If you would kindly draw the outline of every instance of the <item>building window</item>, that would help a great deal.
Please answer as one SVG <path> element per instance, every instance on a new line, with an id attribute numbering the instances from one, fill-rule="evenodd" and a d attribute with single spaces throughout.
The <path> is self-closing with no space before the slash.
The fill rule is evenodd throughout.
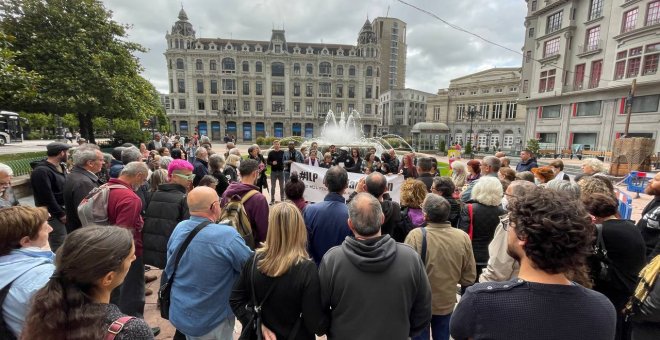
<path id="1" fill-rule="evenodd" d="M 517 103 L 515 102 L 507 102 L 506 107 L 506 114 L 505 118 L 508 119 L 515 119 L 517 114 Z"/>
<path id="2" fill-rule="evenodd" d="M 293 96 L 295 97 L 299 97 L 301 93 L 300 85 L 301 84 L 297 82 L 293 84 Z"/>
<path id="3" fill-rule="evenodd" d="M 196 87 L 198 95 L 199 94 L 203 94 L 204 92 L 204 83 L 202 79 L 198 79 L 196 82 Z"/>
<path id="4" fill-rule="evenodd" d="M 336 95 L 335 93 L 336 98 L 343 98 L 343 85 L 341 84 L 337 84 L 336 87 Z"/>
<path id="5" fill-rule="evenodd" d="M 313 85 L 312 83 L 308 83 L 307 85 L 306 83 L 306 97 L 313 97 Z"/>
<path id="6" fill-rule="evenodd" d="M 624 78 L 626 61 L 624 60 L 621 61 L 617 61 L 615 65 L 615 70 L 614 79 L 617 80 Z"/>
<path id="7" fill-rule="evenodd" d="M 588 102 L 583 102 L 577 103 L 576 114 L 576 116 L 584 117 L 585 116 L 598 116 L 600 115 L 601 107 L 601 101 L 590 101 Z"/>
<path id="8" fill-rule="evenodd" d="M 355 66 L 351 65 L 349 67 L 349 76 L 354 77 L 356 74 L 356 70 Z"/>
<path id="9" fill-rule="evenodd" d="M 211 102 L 211 110 L 216 111 L 218 111 L 218 100 L 216 99 L 212 99 Z"/>
<path id="10" fill-rule="evenodd" d="M 629 78 L 636 77 L 639 73 L 640 68 L 641 64 L 641 57 L 634 57 L 636 58 L 632 58 L 628 59 L 628 63 L 626 77 Z"/>
<path id="11" fill-rule="evenodd" d="M 343 108 L 343 107 L 342 103 L 336 103 L 336 111 L 334 112 L 338 112 L 336 113 L 342 112 Z"/>
<path id="12" fill-rule="evenodd" d="M 456 114 L 457 120 L 462 120 L 465 118 L 465 114 L 466 106 L 465 104 L 457 104 L 456 109 Z"/>
<path id="13" fill-rule="evenodd" d="M 557 70 L 554 69 L 550 70 L 541 72 L 540 76 L 539 87 L 539 91 L 540 93 L 554 90 L 555 78 L 556 71 Z"/>
<path id="14" fill-rule="evenodd" d="M 305 112 L 310 114 L 313 113 L 313 104 L 310 102 L 306 102 L 306 108 Z"/>
<path id="15" fill-rule="evenodd" d="M 262 62 L 258 61 L 255 64 L 255 69 L 256 73 L 262 73 L 263 71 L 263 69 Z"/>
<path id="16" fill-rule="evenodd" d="M 337 66 L 336 71 L 336 75 L 339 76 L 343 76 L 343 67 L 344 66 L 341 65 Z"/>
<path id="17" fill-rule="evenodd" d="M 650 95 L 646 96 L 639 96 L 634 98 L 632 106 L 632 113 L 656 112 L 658 111 L 658 107 L 660 100 L 660 95 Z"/>
<path id="18" fill-rule="evenodd" d="M 532 1 L 531 2 L 531 10 L 532 12 L 537 10 L 537 2 L 538 1 L 534 0 Z"/>
<path id="19" fill-rule="evenodd" d="M 250 93 L 250 82 L 248 81 L 243 81 L 243 89 L 242 94 L 245 95 L 249 95 Z"/>
<path id="20" fill-rule="evenodd" d="M 176 68 L 180 70 L 183 70 L 184 68 L 184 63 L 183 59 L 180 58 L 176 60 Z"/>
<path id="21" fill-rule="evenodd" d="M 529 84 L 529 80 L 525 80 L 523 81 L 523 85 L 522 92 L 524 93 L 528 93 Z"/>
<path id="22" fill-rule="evenodd" d="M 581 90 L 583 86 L 584 77 L 585 73 L 585 64 L 578 64 L 580 65 L 576 65 L 575 69 L 574 90 Z"/>
<path id="23" fill-rule="evenodd" d="M 560 45 L 560 37 L 556 37 L 556 38 L 549 40 L 544 43 L 544 52 L 543 56 L 544 58 L 556 55 L 559 53 Z"/>
<path id="24" fill-rule="evenodd" d="M 319 74 L 322 76 L 330 76 L 331 74 L 331 64 L 328 62 L 321 62 L 319 65 Z"/>
<path id="25" fill-rule="evenodd" d="M 508 149 L 512 148 L 514 143 L 514 136 L 510 134 L 505 134 L 503 138 L 503 148 Z"/>
<path id="26" fill-rule="evenodd" d="M 660 23 L 660 1 L 655 1 L 650 3 L 649 4 L 647 9 L 646 24 L 647 26 L 652 25 L 654 25 Z"/>
<path id="27" fill-rule="evenodd" d="M 300 113 L 300 102 L 294 102 L 293 105 L 293 112 L 298 113 Z"/>
<path id="28" fill-rule="evenodd" d="M 293 67 L 293 74 L 296 75 L 300 75 L 300 64 L 296 63 L 295 63 Z"/>
<path id="29" fill-rule="evenodd" d="M 501 120 L 502 116 L 503 104 L 500 102 L 495 102 L 494 104 L 493 102 L 492 119 L 495 120 Z"/>
<path id="30" fill-rule="evenodd" d="M 201 111 L 205 110 L 205 103 L 204 99 L 198 99 L 198 105 L 197 109 Z"/>
<path id="31" fill-rule="evenodd" d="M 557 133 L 539 133 L 539 142 L 542 143 L 553 144 L 557 142 Z"/>
<path id="32" fill-rule="evenodd" d="M 222 93 L 225 94 L 236 94 L 236 80 L 234 79 L 222 79 Z"/>
<path id="33" fill-rule="evenodd" d="M 243 111 L 248 112 L 250 111 L 251 102 L 249 101 L 243 101 Z"/>
<path id="34" fill-rule="evenodd" d="M 589 88 L 597 88 L 599 85 L 599 83 L 601 76 L 603 60 L 596 60 L 598 61 L 593 61 L 591 65 L 591 70 L 589 82 Z"/>
<path id="35" fill-rule="evenodd" d="M 247 73 L 248 71 L 249 73 L 249 62 L 247 61 L 243 61 L 242 64 L 242 71 Z"/>
<path id="36" fill-rule="evenodd" d="M 370 104 L 365 104 L 365 108 L 363 113 L 368 114 L 372 114 L 371 109 L 372 105 Z"/>
<path id="37" fill-rule="evenodd" d="M 272 112 L 281 113 L 282 113 L 285 111 L 285 107 L 284 102 L 280 101 L 273 101 L 272 104 Z"/>
<path id="38" fill-rule="evenodd" d="M 180 98 L 179 101 L 179 109 L 181 110 L 185 110 L 186 108 L 186 99 Z"/>
<path id="39" fill-rule="evenodd" d="M 561 110 L 561 105 L 553 105 L 551 106 L 545 106 L 541 108 L 542 112 L 541 114 L 541 118 L 560 118 Z"/>
<path id="40" fill-rule="evenodd" d="M 370 66 L 369 65 L 366 69 L 366 76 L 368 77 L 372 77 L 373 75 L 373 68 Z"/>
<path id="41" fill-rule="evenodd" d="M 284 82 L 273 82 L 271 83 L 272 89 L 272 95 L 275 96 L 284 96 L 285 94 L 285 86 Z"/>
<path id="42" fill-rule="evenodd" d="M 641 75 L 645 75 L 656 74 L 658 67 L 659 58 L 660 54 L 652 54 L 650 55 L 646 55 L 644 59 L 644 67 L 643 74 Z"/>
<path id="43" fill-rule="evenodd" d="M 372 85 L 366 85 L 365 90 L 365 98 L 370 99 L 372 98 Z"/>
<path id="44" fill-rule="evenodd" d="M 306 67 L 306 75 L 313 75 L 313 65 L 311 64 L 307 64 Z"/>
<path id="45" fill-rule="evenodd" d="M 526 51 L 525 58 L 524 56 L 525 62 L 525 63 L 529 63 L 532 59 L 532 51 Z M 485 93 L 487 93 L 486 91 Z"/>
<path id="46" fill-rule="evenodd" d="M 547 17 L 546 34 L 548 34 L 554 32 L 560 29 L 561 29 L 563 11 L 558 11 L 560 12 L 555 13 Z"/>
<path id="47" fill-rule="evenodd" d="M 285 137 L 284 136 L 284 128 L 283 123 L 279 122 L 277 122 L 273 124 L 274 130 L 274 137 L 279 138 Z"/>
<path id="48" fill-rule="evenodd" d="M 178 93 L 185 93 L 185 80 L 183 79 L 178 79 L 177 84 L 178 82 Z"/>
<path id="49" fill-rule="evenodd" d="M 589 15 L 589 20 L 593 20 L 601 17 L 602 15 L 603 4 L 603 0 L 591 0 Z"/>
<path id="50" fill-rule="evenodd" d="M 639 11 L 637 7 L 624 13 L 623 16 L 622 25 L 622 29 L 621 33 L 625 33 L 631 31 L 635 28 Z"/>
<path id="51" fill-rule="evenodd" d="M 255 84 L 255 91 L 256 95 L 260 95 L 259 96 L 263 95 L 263 83 L 261 81 L 257 81 Z"/>
<path id="52" fill-rule="evenodd" d="M 591 28 L 587 30 L 586 37 L 586 47 L 584 51 L 585 52 L 592 51 L 596 50 L 600 48 L 600 26 L 596 26 Z"/>
<path id="53" fill-rule="evenodd" d="M 173 79 L 169 79 L 169 92 L 172 93 L 174 92 L 174 86 Z"/>
<path id="54" fill-rule="evenodd" d="M 528 35 L 529 38 L 533 38 L 534 36 L 534 29 L 535 31 L 534 27 L 530 27 L 532 28 L 529 28 Z"/>
<path id="55" fill-rule="evenodd" d="M 327 98 L 331 97 L 331 83 L 327 82 L 323 82 L 319 83 L 319 97 L 323 97 Z"/>
<path id="56" fill-rule="evenodd" d="M 479 107 L 479 111 L 480 111 L 483 118 L 484 119 L 488 119 L 489 117 L 489 107 L 488 103 L 484 102 L 485 103 L 480 103 Z"/>
<path id="57" fill-rule="evenodd" d="M 256 111 L 259 112 L 263 112 L 263 101 L 257 101 L 255 102 L 256 106 Z"/>
<path id="58" fill-rule="evenodd" d="M 319 113 L 326 113 L 330 111 L 331 107 L 331 103 L 329 102 L 319 102 Z"/>
<path id="59" fill-rule="evenodd" d="M 355 86 L 353 85 L 349 85 L 348 90 L 348 97 L 351 98 L 355 98 Z"/>
<path id="60" fill-rule="evenodd" d="M 197 59 L 196 62 L 196 70 L 200 71 L 203 70 L 203 63 L 201 59 Z"/>
<path id="61" fill-rule="evenodd" d="M 215 71 L 217 69 L 217 65 L 216 60 L 211 60 L 209 64 L 209 68 L 211 71 Z"/>
<path id="62" fill-rule="evenodd" d="M 349 113 L 353 111 L 355 106 L 354 105 L 356 104 L 352 103 L 348 103 L 348 111 L 346 112 L 350 112 Z"/>
<path id="63" fill-rule="evenodd" d="M 211 80 L 210 83 L 210 88 L 211 94 L 217 94 L 218 92 L 218 87 L 217 80 Z"/>
<path id="64" fill-rule="evenodd" d="M 302 131 L 301 124 L 299 123 L 293 123 L 292 126 L 292 135 L 295 136 L 302 136 Z"/>
<path id="65" fill-rule="evenodd" d="M 275 62 L 271 64 L 271 76 L 276 77 L 283 77 L 285 72 L 284 71 L 284 64 L 280 62 Z"/>
<path id="66" fill-rule="evenodd" d="M 233 58 L 224 58 L 222 61 L 222 72 L 225 73 L 235 73 L 235 63 Z"/>

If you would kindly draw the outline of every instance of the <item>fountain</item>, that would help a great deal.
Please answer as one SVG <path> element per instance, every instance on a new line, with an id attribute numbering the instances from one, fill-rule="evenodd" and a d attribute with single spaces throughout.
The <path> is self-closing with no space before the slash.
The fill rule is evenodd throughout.
<path id="1" fill-rule="evenodd" d="M 394 147 L 385 139 L 398 139 L 401 147 L 406 147 L 410 152 L 415 150 L 401 137 L 393 134 L 380 137 L 366 137 L 365 138 L 360 113 L 353 109 L 348 115 L 344 112 L 339 113 L 339 121 L 333 111 L 329 110 L 327 114 L 322 128 L 320 137 L 312 138 L 304 142 L 302 146 L 308 146 L 315 141 L 323 151 L 328 145 L 334 145 L 338 147 L 347 147 L 351 148 L 355 147 L 361 150 L 363 155 L 365 150 L 371 147 L 375 147 L 377 155 Z"/>

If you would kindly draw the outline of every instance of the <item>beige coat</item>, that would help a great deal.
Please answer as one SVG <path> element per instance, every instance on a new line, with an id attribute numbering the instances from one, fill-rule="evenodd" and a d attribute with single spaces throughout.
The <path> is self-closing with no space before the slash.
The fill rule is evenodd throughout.
<path id="1" fill-rule="evenodd" d="M 474 283 L 476 278 L 476 267 L 470 239 L 464 231 L 454 228 L 448 223 L 431 223 L 426 227 L 427 235 L 426 270 L 432 290 L 432 315 L 447 315 L 453 311 L 456 301 L 457 284 L 470 285 Z M 421 256 L 422 242 L 422 235 L 421 228 L 415 228 L 406 236 L 405 243 L 413 247 Z"/>

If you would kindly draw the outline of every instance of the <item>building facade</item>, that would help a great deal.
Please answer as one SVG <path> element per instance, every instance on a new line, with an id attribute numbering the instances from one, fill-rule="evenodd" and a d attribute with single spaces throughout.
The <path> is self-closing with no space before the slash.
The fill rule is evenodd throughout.
<path id="1" fill-rule="evenodd" d="M 544 149 L 567 150 L 578 151 L 584 149 L 611 151 L 615 139 L 621 137 L 625 131 L 627 106 L 632 101 L 629 136 L 656 138 L 656 150 L 660 149 L 658 135 L 660 131 L 660 75 L 657 71 L 660 58 L 660 0 L 594 0 L 528 1 L 528 13 L 525 23 L 526 27 L 522 73 L 521 100 L 527 107 L 527 126 L 524 139 L 537 138 Z M 633 101 L 627 100 L 634 79 L 636 86 Z"/>
<path id="2" fill-rule="evenodd" d="M 520 150 L 522 143 L 522 137 L 525 124 L 525 107 L 518 102 L 520 79 L 520 68 L 494 68 L 451 80 L 448 89 L 439 89 L 438 94 L 428 99 L 426 121 L 431 122 L 438 122 L 445 123 L 450 129 L 446 143 L 451 144 L 459 143 L 464 146 L 470 141 L 475 149 L 484 150 L 491 150 L 498 149 L 512 153 Z M 475 108 L 476 113 L 471 120 L 468 112 L 471 106 Z"/>
<path id="3" fill-rule="evenodd" d="M 380 59 L 382 67 L 382 73 L 380 79 L 380 89 L 384 92 L 394 89 L 405 89 L 406 63 L 407 48 L 406 35 L 406 23 L 396 18 L 380 17 L 373 20 L 372 26 L 377 35 L 377 38 L 380 49 Z"/>
<path id="4" fill-rule="evenodd" d="M 359 32 L 356 45 L 324 44 L 287 42 L 284 30 L 273 30 L 270 40 L 263 41 L 211 38 L 198 38 L 183 8 L 171 31 L 166 35 L 167 47 L 165 54 L 169 78 L 169 105 L 164 105 L 173 130 L 187 136 L 197 132 L 218 141 L 226 135 L 233 136 L 240 142 L 254 142 L 257 137 L 316 136 L 320 134 L 327 112 L 332 109 L 335 113 L 359 111 L 365 136 L 373 136 L 381 122 L 378 106 L 381 67 L 379 45 L 371 24 L 368 20 Z"/>
<path id="5" fill-rule="evenodd" d="M 391 134 L 396 134 L 408 139 L 411 135 L 411 129 L 415 124 L 426 121 L 426 100 L 434 94 L 412 89 L 403 89 L 401 90 L 392 90 L 385 92 L 380 95 L 379 110 L 383 118 L 382 125 L 376 133 L 380 135 Z"/>

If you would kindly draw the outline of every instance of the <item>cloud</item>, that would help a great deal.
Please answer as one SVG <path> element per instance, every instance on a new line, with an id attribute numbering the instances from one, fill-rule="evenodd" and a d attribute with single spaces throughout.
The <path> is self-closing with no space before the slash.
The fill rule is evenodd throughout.
<path id="1" fill-rule="evenodd" d="M 358 34 L 367 17 L 371 20 L 376 17 L 387 15 L 389 6 L 389 16 L 398 18 L 407 23 L 407 62 L 406 87 L 433 93 L 448 86 L 451 79 L 493 67 L 520 66 L 522 59 L 520 55 L 489 44 L 477 38 L 450 28 L 445 24 L 425 14 L 394 0 L 323 0 L 227 0 L 223 1 L 198 0 L 184 2 L 184 8 L 199 37 L 210 38 L 227 38 L 255 40 L 269 40 L 272 27 L 285 28 L 288 42 L 356 44 Z M 166 48 L 165 35 L 176 21 L 182 3 L 178 1 L 103 0 L 104 5 L 113 12 L 113 19 L 120 23 L 133 26 L 128 30 L 130 40 L 144 45 L 150 51 L 138 55 L 145 69 L 144 74 L 160 92 L 168 92 L 167 68 L 163 54 Z M 524 18 L 526 14 L 526 3 L 519 0 L 472 0 L 466 1 L 438 0 L 434 1 L 406 0 L 414 5 L 434 13 L 451 23 L 464 28 L 516 51 L 522 47 L 524 39 Z"/>

